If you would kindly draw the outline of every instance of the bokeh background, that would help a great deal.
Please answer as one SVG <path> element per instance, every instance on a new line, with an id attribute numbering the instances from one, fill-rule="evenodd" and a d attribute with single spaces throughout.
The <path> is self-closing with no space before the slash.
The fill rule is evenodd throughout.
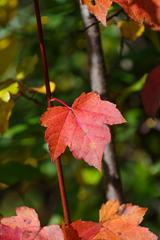
<path id="1" fill-rule="evenodd" d="M 56 166 L 51 164 L 47 146 L 44 140 L 44 128 L 40 127 L 39 118 L 46 108 L 46 102 L 41 61 L 40 57 L 36 23 L 33 8 L 33 2 L 29 0 L 0 0 L 0 134 L 0 214 L 6 216 L 13 215 L 17 206 L 26 205 L 35 208 L 40 216 L 42 224 L 62 223 L 62 212 L 58 187 Z M 152 119 L 147 117 L 143 109 L 140 96 L 147 74 L 155 66 L 160 63 L 160 34 L 142 26 L 132 32 L 133 25 L 126 30 L 122 28 L 122 21 L 129 21 L 123 12 L 109 23 L 107 28 L 101 26 L 102 40 L 106 63 L 108 70 L 107 88 L 108 98 L 117 104 L 128 122 L 122 126 L 113 126 L 113 142 L 115 154 L 119 163 L 124 192 L 125 201 L 148 207 L 149 211 L 144 222 L 151 230 L 160 233 L 160 118 Z M 79 10 L 78 1 L 70 0 L 48 0 L 40 1 L 45 40 L 49 65 L 49 70 L 53 95 L 71 104 L 83 91 L 90 91 L 90 87 L 87 50 L 85 33 Z M 98 210 L 105 199 L 106 182 L 104 180 L 104 172 L 101 173 L 81 161 L 74 160 L 68 149 L 62 157 L 66 185 L 72 219 L 98 220 Z M 110 9 L 113 13 L 117 5 Z"/>

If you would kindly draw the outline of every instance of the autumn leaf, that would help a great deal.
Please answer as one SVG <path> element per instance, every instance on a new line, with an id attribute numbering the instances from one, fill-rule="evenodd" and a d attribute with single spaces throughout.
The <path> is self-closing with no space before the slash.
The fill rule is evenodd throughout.
<path id="1" fill-rule="evenodd" d="M 158 65 L 150 72 L 146 80 L 144 87 L 142 91 L 142 100 L 144 107 L 145 110 L 148 115 L 152 117 L 156 117 L 155 116 L 157 112 L 160 107 L 160 65 Z"/>
<path id="2" fill-rule="evenodd" d="M 106 204 L 102 205 L 102 207 L 100 210 L 100 222 L 102 223 L 102 227 L 99 232 L 95 237 L 94 240 L 129 240 L 156 240 L 159 238 L 158 237 L 147 229 L 147 228 L 139 226 L 139 225 L 142 221 L 144 215 L 147 210 L 146 208 L 142 208 L 138 206 L 134 206 L 131 204 L 124 204 L 120 205 L 118 201 L 114 200 L 109 200 Z"/>
<path id="3" fill-rule="evenodd" d="M 112 0 L 82 0 L 82 3 L 86 5 L 87 5 L 88 8 L 91 13 L 104 25 L 106 25 L 106 16 L 109 9 L 112 3 Z"/>
<path id="4" fill-rule="evenodd" d="M 0 99 L 4 102 L 9 102 L 11 100 L 11 96 L 13 95 L 17 95 L 19 91 L 19 86 L 18 82 L 8 79 L 10 80 L 7 80 L 3 82 L 0 83 Z"/>
<path id="5" fill-rule="evenodd" d="M 0 222 L 0 239 L 5 240 L 56 240 L 64 240 L 63 233 L 59 226 L 57 225 L 52 225 L 41 228 L 37 213 L 36 213 L 34 209 L 30 208 L 23 206 L 25 207 L 20 207 L 16 209 L 16 216 L 9 217 L 5 218 L 2 218 Z"/>
<path id="6" fill-rule="evenodd" d="M 36 92 L 42 94 L 46 94 L 46 89 L 45 85 L 41 85 L 43 86 L 35 87 L 31 87 L 28 89 L 30 93 L 31 92 Z M 50 82 L 50 86 L 51 92 L 54 92 L 56 86 L 54 82 Z"/>
<path id="7" fill-rule="evenodd" d="M 103 204 L 100 210 L 99 214 L 100 222 L 104 223 L 105 222 L 109 220 L 117 219 L 121 219 L 121 221 L 125 221 L 131 224 L 137 225 L 141 223 L 145 214 L 147 210 L 147 208 L 143 208 L 138 206 L 134 206 L 131 204 L 124 204 L 120 205 L 120 203 L 116 200 L 111 200 L 107 202 L 105 203 L 107 204 Z"/>
<path id="8" fill-rule="evenodd" d="M 106 144 L 110 142 L 111 138 L 109 127 L 107 125 L 119 124 L 125 122 L 125 121 L 121 114 L 114 104 L 107 101 L 101 100 L 98 94 L 92 92 L 81 94 L 79 98 L 77 98 L 71 107 L 65 106 L 49 107 L 47 111 L 42 115 L 41 120 L 42 125 L 46 127 L 45 138 L 49 145 L 52 161 L 56 160 L 65 150 L 68 145 L 75 158 L 79 159 L 83 159 L 90 165 L 95 167 L 100 170 L 101 166 L 102 157 L 104 150 Z"/>

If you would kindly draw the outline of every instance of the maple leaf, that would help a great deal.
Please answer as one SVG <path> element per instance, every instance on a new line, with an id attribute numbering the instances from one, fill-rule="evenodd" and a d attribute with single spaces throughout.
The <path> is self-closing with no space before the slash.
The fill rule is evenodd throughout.
<path id="1" fill-rule="evenodd" d="M 109 9 L 112 4 L 112 0 L 82 0 L 82 3 L 86 5 L 87 5 L 88 8 L 91 13 L 104 25 L 106 25 L 106 16 Z"/>
<path id="2" fill-rule="evenodd" d="M 146 80 L 144 87 L 142 91 L 142 100 L 144 107 L 144 108 L 146 112 L 149 116 L 153 117 L 155 116 L 157 112 L 160 107 L 160 65 L 158 65 L 150 72 Z"/>
<path id="3" fill-rule="evenodd" d="M 147 210 L 146 208 L 142 208 L 138 206 L 134 206 L 131 204 L 126 204 L 120 205 L 118 201 L 114 200 L 109 200 L 104 206 L 103 204 L 100 210 L 100 222 L 102 222 L 102 227 L 99 232 L 94 238 L 94 240 L 102 240 L 100 239 L 107 240 L 129 240 L 127 239 L 134 240 L 157 240 L 158 238 L 157 236 L 144 227 L 138 226 L 141 222 L 145 213 Z"/>
<path id="4" fill-rule="evenodd" d="M 34 209 L 26 207 L 20 207 L 16 209 L 16 216 L 9 217 L 0 219 L 0 239 L 5 240 L 64 240 L 63 233 L 59 226 L 57 225 L 52 225 L 41 228 L 37 213 L 36 213 Z"/>
<path id="5" fill-rule="evenodd" d="M 121 114 L 114 104 L 110 103 L 111 102 L 101 100 L 99 95 L 95 93 L 91 92 L 81 94 L 79 98 L 77 98 L 71 107 L 66 106 L 62 107 L 62 106 L 49 107 L 47 111 L 43 114 L 41 118 L 41 122 L 43 126 L 47 127 L 45 134 L 45 138 L 49 145 L 52 161 L 56 160 L 65 150 L 68 145 L 75 158 L 80 159 L 84 159 L 88 164 L 93 166 L 100 170 L 101 168 L 101 162 L 104 149 L 106 144 L 110 142 L 111 138 L 110 131 L 107 125 L 119 124 L 125 122 L 125 121 Z"/>
<path id="6" fill-rule="evenodd" d="M 82 3 L 87 5 L 88 8 L 90 12 L 96 16 L 98 20 L 99 20 L 103 23 L 102 24 L 106 25 L 106 17 L 109 9 L 112 4 L 112 3 L 116 3 L 120 5 L 129 16 L 135 21 L 142 24 L 143 23 L 147 24 L 150 27 L 155 30 L 156 30 L 160 31 L 160 1 L 158 0 L 95 0 L 93 4 L 93 0 L 83 0 Z"/>

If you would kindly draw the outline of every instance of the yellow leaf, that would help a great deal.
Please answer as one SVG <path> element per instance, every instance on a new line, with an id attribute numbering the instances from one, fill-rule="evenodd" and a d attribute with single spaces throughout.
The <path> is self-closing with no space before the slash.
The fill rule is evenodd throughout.
<path id="1" fill-rule="evenodd" d="M 13 106 L 14 108 L 14 104 L 13 100 L 10 100 L 10 101 L 6 103 L 1 100 L 0 101 L 0 114 L 1 112 L 0 117 L 1 115 L 0 120 L 0 133 L 4 133 L 7 129 L 8 128 L 9 120 L 12 112 Z"/>
<path id="2" fill-rule="evenodd" d="M 129 21 L 125 21 L 121 20 L 123 21 L 119 21 L 118 24 L 117 24 L 120 29 L 121 33 L 123 37 L 129 40 L 134 41 L 142 35 L 145 29 L 144 25 L 143 24 L 139 24 L 131 20 Z"/>
<path id="3" fill-rule="evenodd" d="M 10 93 L 8 91 L 2 90 L 0 92 L 0 99 L 5 102 L 8 102 L 10 99 Z"/>
<path id="4" fill-rule="evenodd" d="M 19 89 L 19 84 L 16 82 L 14 82 L 10 84 L 10 81 L 6 82 L 4 87 L 0 89 L 0 99 L 5 102 L 8 102 L 10 100 L 11 96 L 12 95 L 16 95 L 18 93 Z M 8 84 L 9 82 L 9 86 Z"/>
<path id="5" fill-rule="evenodd" d="M 28 90 L 33 91 L 43 94 L 46 94 L 46 90 L 45 85 L 43 85 L 39 87 L 33 87 Z M 52 92 L 54 92 L 56 86 L 54 82 L 50 82 L 51 93 Z"/>

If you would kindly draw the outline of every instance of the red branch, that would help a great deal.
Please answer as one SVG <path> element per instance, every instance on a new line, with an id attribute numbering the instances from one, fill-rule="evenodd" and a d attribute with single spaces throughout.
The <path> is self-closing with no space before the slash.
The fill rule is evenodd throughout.
<path id="1" fill-rule="evenodd" d="M 43 66 L 44 76 L 45 78 L 46 94 L 48 102 L 48 106 L 52 105 L 51 104 L 51 92 L 49 80 L 48 64 L 47 59 L 45 46 L 43 32 L 41 18 L 39 3 L 39 0 L 34 0 L 34 4 L 35 12 L 37 23 L 38 30 L 40 43 L 41 57 L 42 62 Z M 66 193 L 65 189 L 63 173 L 61 164 L 61 160 L 60 158 L 56 160 L 56 164 L 58 173 L 58 179 L 60 191 L 62 206 L 63 207 L 64 219 L 65 224 L 67 225 L 70 223 L 69 210 L 68 206 Z"/>

